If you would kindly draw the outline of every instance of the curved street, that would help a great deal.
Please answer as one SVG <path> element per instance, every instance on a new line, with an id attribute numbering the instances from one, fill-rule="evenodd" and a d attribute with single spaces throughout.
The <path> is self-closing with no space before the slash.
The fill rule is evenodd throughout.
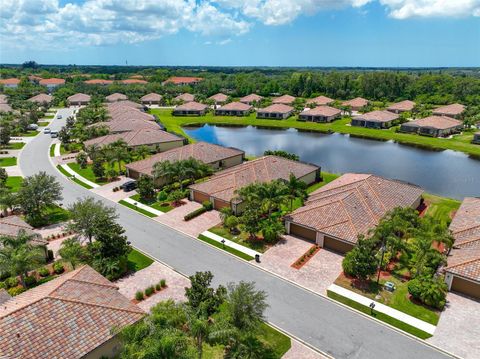
<path id="1" fill-rule="evenodd" d="M 25 177 L 43 171 L 55 176 L 63 187 L 63 205 L 66 206 L 81 197 L 92 196 L 116 208 L 120 216 L 120 222 L 133 245 L 184 274 L 190 275 L 197 271 L 210 270 L 215 276 L 216 284 L 242 281 L 255 281 L 257 288 L 267 291 L 270 307 L 267 311 L 268 320 L 273 324 L 283 329 L 313 346 L 337 358 L 408 358 L 412 359 L 447 358 L 451 357 L 432 347 L 377 322 L 366 318 L 321 296 L 317 295 L 234 257 L 224 253 L 173 229 L 163 225 L 123 206 L 107 200 L 68 180 L 57 171 L 49 159 L 49 147 L 52 141 L 49 135 L 40 134 L 26 145 L 20 156 L 20 167 Z M 54 120 L 50 127 L 54 130 L 59 130 L 71 112 L 68 108 L 57 112 L 63 115 L 63 120 Z"/>

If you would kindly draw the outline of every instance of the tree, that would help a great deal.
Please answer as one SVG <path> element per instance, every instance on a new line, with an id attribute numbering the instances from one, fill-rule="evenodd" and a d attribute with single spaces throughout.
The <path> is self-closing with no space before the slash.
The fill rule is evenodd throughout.
<path id="1" fill-rule="evenodd" d="M 188 304 L 192 309 L 202 313 L 207 317 L 215 312 L 219 306 L 224 301 L 226 293 L 225 287 L 219 286 L 216 290 L 210 286 L 213 279 L 213 274 L 209 271 L 205 272 L 197 272 L 193 275 L 189 277 L 192 286 L 185 288 L 185 294 L 187 298 Z"/>
<path id="2" fill-rule="evenodd" d="M 140 195 L 141 198 L 146 199 L 150 199 L 154 198 L 155 194 L 155 190 L 153 180 L 150 176 L 145 175 L 141 175 L 138 180 L 137 183 L 137 190 Z"/>
<path id="3" fill-rule="evenodd" d="M 88 156 L 83 150 L 76 155 L 76 162 L 80 167 L 80 168 L 84 169 L 87 167 L 88 161 Z"/>
<path id="4" fill-rule="evenodd" d="M 285 228 L 281 222 L 274 218 L 269 218 L 260 222 L 260 226 L 264 239 L 267 243 L 272 243 L 276 241 L 279 237 L 281 235 L 285 232 Z"/>
<path id="5" fill-rule="evenodd" d="M 11 132 L 10 125 L 7 123 L 9 122 L 5 122 L 0 124 L 0 145 L 5 146 L 6 146 L 9 144 L 11 136 Z"/>
<path id="6" fill-rule="evenodd" d="M 185 196 L 184 192 L 180 190 L 174 190 L 176 191 L 172 191 L 168 196 L 168 199 L 171 201 L 174 206 L 179 206 L 177 205 L 181 204 L 181 201 Z"/>
<path id="7" fill-rule="evenodd" d="M 94 160 L 93 158 L 92 168 L 93 174 L 94 174 L 96 178 L 103 178 L 105 175 L 105 170 L 104 163 L 101 158 L 97 157 L 96 156 Z"/>
<path id="8" fill-rule="evenodd" d="M 26 177 L 23 181 L 18 193 L 18 202 L 21 208 L 25 213 L 28 220 L 32 222 L 37 222 L 42 216 L 45 209 L 54 205 L 56 201 L 59 201 L 63 199 L 62 194 L 61 196 L 62 189 L 61 185 L 57 182 L 54 176 L 49 175 L 44 172 L 39 172 L 38 174 Z"/>
<path id="9" fill-rule="evenodd" d="M 441 309 L 444 307 L 446 300 L 446 296 L 448 287 L 442 277 L 435 278 L 430 276 L 420 276 L 411 280 L 408 284 L 408 290 L 412 297 L 416 299 L 429 306 Z"/>
<path id="10" fill-rule="evenodd" d="M 76 238 L 69 238 L 62 242 L 59 252 L 61 258 L 71 263 L 74 270 L 76 265 L 84 260 L 86 255 L 84 247 L 81 245 L 80 241 Z"/>
<path id="11" fill-rule="evenodd" d="M 0 187 L 5 187 L 8 178 L 8 174 L 5 168 L 1 167 L 0 168 Z"/>
<path id="12" fill-rule="evenodd" d="M 347 253 L 342 262 L 343 271 L 347 275 L 352 276 L 364 280 L 376 272 L 378 263 L 375 259 L 375 242 L 370 239 L 366 239 L 360 236 L 355 247 Z"/>
<path id="13" fill-rule="evenodd" d="M 255 239 L 257 234 L 261 229 L 261 225 L 259 219 L 262 214 L 259 207 L 251 206 L 245 209 L 242 214 L 240 218 L 240 222 L 243 226 L 244 230 L 249 234 L 249 239 Z"/>
<path id="14" fill-rule="evenodd" d="M 137 158 L 138 159 L 144 159 L 149 156 L 150 152 L 151 153 L 150 149 L 146 146 L 139 146 L 134 151 Z"/>
<path id="15" fill-rule="evenodd" d="M 7 214 L 9 209 L 13 209 L 14 206 L 18 204 L 18 196 L 14 193 L 10 192 L 9 188 L 4 187 L 0 187 L 0 209 L 5 216 Z"/>
<path id="16" fill-rule="evenodd" d="M 167 161 L 158 162 L 154 164 L 152 173 L 153 175 L 154 180 L 161 178 L 165 179 L 167 183 L 169 183 L 175 180 L 178 176 L 178 168 L 174 166 L 173 167 L 173 163 L 167 160 Z"/>
<path id="17" fill-rule="evenodd" d="M 61 128 L 61 129 L 58 133 L 58 137 L 63 145 L 68 146 L 68 145 L 71 141 L 71 135 L 68 129 L 65 126 Z"/>
<path id="18" fill-rule="evenodd" d="M 293 202 L 296 198 L 300 198 L 303 200 L 305 199 L 307 195 L 306 191 L 307 187 L 306 183 L 296 178 L 296 176 L 292 173 L 291 172 L 289 176 L 289 180 L 286 184 L 288 189 L 288 194 L 290 201 L 290 211 L 292 211 L 293 207 Z"/>

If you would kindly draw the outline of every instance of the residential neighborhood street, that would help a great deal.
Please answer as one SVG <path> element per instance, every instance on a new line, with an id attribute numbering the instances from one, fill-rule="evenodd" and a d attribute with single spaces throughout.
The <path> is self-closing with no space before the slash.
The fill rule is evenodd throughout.
<path id="1" fill-rule="evenodd" d="M 56 170 L 49 157 L 49 148 L 52 141 L 49 135 L 41 134 L 28 143 L 20 155 L 19 164 L 24 177 L 43 171 L 55 176 L 63 187 L 63 207 L 67 206 L 82 197 L 92 196 L 110 206 L 115 207 L 120 217 L 120 222 L 133 245 L 143 251 L 186 275 L 191 275 L 198 271 L 211 271 L 215 277 L 216 284 L 225 284 L 229 282 L 254 281 L 257 288 L 267 292 L 270 306 L 266 312 L 268 321 L 297 337 L 314 347 L 337 358 L 423 358 L 447 358 L 451 356 L 375 321 L 370 320 L 359 314 L 276 276 L 264 270 L 209 246 L 167 226 L 144 216 L 119 204 L 112 202 L 70 181 Z M 66 119 L 72 112 L 68 108 L 57 111 L 63 118 L 54 120 L 50 126 L 51 130 L 60 130 Z"/>

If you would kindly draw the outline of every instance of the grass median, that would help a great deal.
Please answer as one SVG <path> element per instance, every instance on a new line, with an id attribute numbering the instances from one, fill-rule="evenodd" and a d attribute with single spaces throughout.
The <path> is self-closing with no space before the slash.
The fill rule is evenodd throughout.
<path id="1" fill-rule="evenodd" d="M 118 203 L 124 206 L 132 209 L 138 212 L 151 218 L 156 217 L 157 217 L 156 215 L 145 210 L 127 202 L 123 200 L 120 200 Z"/>
<path id="2" fill-rule="evenodd" d="M 214 246 L 218 248 L 226 251 L 232 254 L 245 260 L 250 261 L 254 259 L 253 257 L 246 254 L 233 248 L 229 247 L 218 242 L 201 234 L 198 236 L 198 240 L 199 239 Z"/>

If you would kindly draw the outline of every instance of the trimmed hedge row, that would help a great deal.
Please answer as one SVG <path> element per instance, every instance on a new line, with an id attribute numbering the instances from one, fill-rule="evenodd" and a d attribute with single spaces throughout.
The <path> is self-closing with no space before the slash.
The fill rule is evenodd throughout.
<path id="1" fill-rule="evenodd" d="M 208 211 L 211 211 L 213 208 L 213 204 L 209 201 L 205 201 L 202 203 L 202 207 L 199 208 L 185 215 L 184 218 L 185 221 L 188 221 Z"/>

